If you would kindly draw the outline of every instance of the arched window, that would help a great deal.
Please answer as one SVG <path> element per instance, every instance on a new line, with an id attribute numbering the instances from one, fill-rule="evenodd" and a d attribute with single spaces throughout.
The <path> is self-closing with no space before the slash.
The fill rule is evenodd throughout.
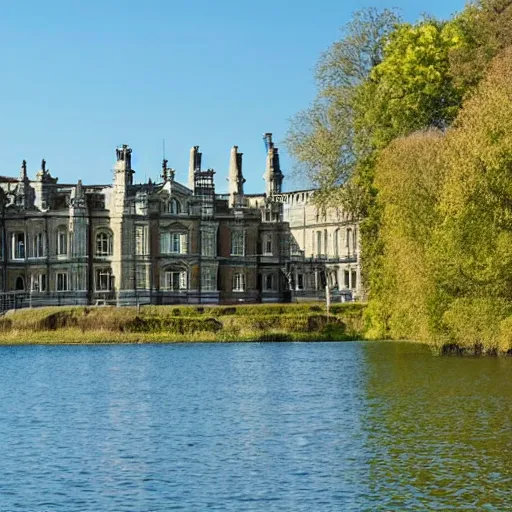
<path id="1" fill-rule="evenodd" d="M 106 231 L 100 231 L 96 236 L 96 256 L 111 256 L 113 253 L 113 237 L 111 233 Z"/>
<path id="2" fill-rule="evenodd" d="M 19 276 L 18 278 L 17 276 L 15 287 L 17 291 L 21 291 L 25 290 L 25 283 L 23 277 Z"/>
<path id="3" fill-rule="evenodd" d="M 181 206 L 180 202 L 176 199 L 172 198 L 168 206 L 168 212 L 172 214 L 181 214 Z"/>

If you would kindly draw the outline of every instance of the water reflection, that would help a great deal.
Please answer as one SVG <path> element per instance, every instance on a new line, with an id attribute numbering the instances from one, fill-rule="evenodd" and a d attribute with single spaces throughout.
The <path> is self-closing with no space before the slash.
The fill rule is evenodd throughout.
<path id="1" fill-rule="evenodd" d="M 439 358 L 431 356 L 428 350 L 412 345 L 364 344 L 367 376 L 367 408 L 365 420 L 369 454 L 371 500 L 383 506 L 385 510 L 507 510 L 512 504 L 508 491 L 511 481 L 512 359 Z"/>
<path id="2" fill-rule="evenodd" d="M 512 359 L 475 359 L 437 358 L 419 347 L 400 344 L 301 344 L 261 344 L 75 347 L 0 347 L 0 511 L 125 511 L 214 510 L 252 511 L 505 510 L 510 507 L 510 402 Z"/>

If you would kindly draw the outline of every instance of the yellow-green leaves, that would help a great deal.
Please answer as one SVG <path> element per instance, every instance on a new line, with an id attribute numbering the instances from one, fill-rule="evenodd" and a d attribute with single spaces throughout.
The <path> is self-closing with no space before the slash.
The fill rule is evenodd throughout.
<path id="1" fill-rule="evenodd" d="M 388 310 L 388 332 L 394 337 L 411 337 L 428 340 L 443 339 L 463 347 L 479 347 L 484 350 L 508 350 L 500 330 L 502 323 L 512 312 L 512 47 L 495 58 L 487 75 L 470 99 L 466 101 L 453 127 L 444 134 L 429 132 L 416 134 L 394 141 L 382 152 L 375 169 L 375 181 L 381 213 L 379 236 L 383 247 L 380 262 L 382 269 L 377 290 L 386 290 L 377 297 L 377 303 Z"/>
<path id="2" fill-rule="evenodd" d="M 403 24 L 392 34 L 385 49 L 383 61 L 372 70 L 370 77 L 372 83 L 374 98 L 371 104 L 361 105 L 361 110 L 377 110 L 377 119 L 380 130 L 375 130 L 377 146 L 385 145 L 394 137 L 408 134 L 415 130 L 431 127 L 443 128 L 449 125 L 455 116 L 460 106 L 462 92 L 455 87 L 449 74 L 449 50 L 460 43 L 460 34 L 455 34 L 453 27 L 433 20 L 427 20 L 417 25 Z"/>

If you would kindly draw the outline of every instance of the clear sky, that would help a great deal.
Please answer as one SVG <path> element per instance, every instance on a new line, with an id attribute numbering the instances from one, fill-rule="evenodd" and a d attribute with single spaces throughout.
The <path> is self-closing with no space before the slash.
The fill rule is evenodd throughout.
<path id="1" fill-rule="evenodd" d="M 23 0 L 3 0 L 0 17 L 0 175 L 18 175 L 22 159 L 27 159 L 30 177 L 34 177 L 44 156 L 50 169 L 64 183 L 75 183 L 80 177 L 86 184 L 110 182 L 116 146 L 125 143 L 132 145 L 136 182 L 158 178 L 162 159 L 162 142 L 164 138 L 170 167 L 177 168 L 177 180 L 186 183 L 189 148 L 200 144 L 204 167 L 213 167 L 217 172 L 217 192 L 225 192 L 230 149 L 235 143 L 244 154 L 244 173 L 247 180 L 246 193 L 262 191 L 265 156 L 262 134 L 270 130 L 278 144 L 284 137 L 290 116 L 309 105 L 315 94 L 313 70 L 320 53 L 340 36 L 340 29 L 357 9 L 368 6 L 401 8 L 405 18 L 413 22 L 425 11 L 443 19 L 463 8 L 465 0 L 391 0 L 387 1 L 297 0 L 277 0 L 262 2 L 251 0 Z M 291 177 L 293 164 L 281 146 L 283 171 L 287 174 L 285 190 L 301 185 Z"/>

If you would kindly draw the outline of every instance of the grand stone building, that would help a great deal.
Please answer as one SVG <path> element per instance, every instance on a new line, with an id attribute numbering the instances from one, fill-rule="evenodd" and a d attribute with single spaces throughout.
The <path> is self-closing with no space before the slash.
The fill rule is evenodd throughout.
<path id="1" fill-rule="evenodd" d="M 29 179 L 25 160 L 18 177 L 0 176 L 1 240 L 1 270 L 0 274 L 1 308 L 73 304 L 143 304 L 271 302 L 325 298 L 325 283 L 335 299 L 346 300 L 357 299 L 361 294 L 358 227 L 355 221 L 338 209 L 320 210 L 312 203 L 313 190 L 282 193 L 283 176 L 279 162 L 279 154 L 270 134 L 265 134 L 267 154 L 264 178 L 267 190 L 261 194 L 244 194 L 243 156 L 235 145 L 230 151 L 228 194 L 216 194 L 213 169 L 202 170 L 199 146 L 191 148 L 187 186 L 175 181 L 175 172 L 163 161 L 160 181 L 135 184 L 131 160 L 132 149 L 126 145 L 117 148 L 113 182 L 105 185 L 61 184 L 50 173 L 44 160 L 33 181 Z"/>

